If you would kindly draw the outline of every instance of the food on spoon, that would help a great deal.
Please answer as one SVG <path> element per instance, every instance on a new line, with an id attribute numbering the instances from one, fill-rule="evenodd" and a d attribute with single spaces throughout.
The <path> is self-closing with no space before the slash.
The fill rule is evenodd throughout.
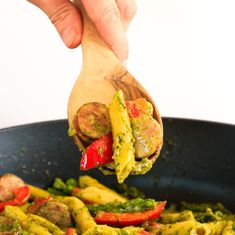
<path id="1" fill-rule="evenodd" d="M 80 166 L 80 170 L 86 170 L 101 166 L 109 163 L 113 161 L 112 157 L 113 155 L 112 144 L 113 146 L 113 141 L 111 133 L 101 137 L 100 139 L 96 140 L 88 147 L 86 151 L 83 155 L 81 159 Z"/>
<path id="2" fill-rule="evenodd" d="M 160 124 L 152 117 L 152 106 L 145 98 L 140 98 L 133 101 L 126 101 L 128 111 L 132 130 L 134 139 L 135 139 L 134 143 L 135 153 L 136 158 L 144 158 L 150 156 L 161 149 L 163 141 Z"/>
<path id="3" fill-rule="evenodd" d="M 206 203 L 200 204 L 183 202 L 176 206 L 175 203 L 165 210 L 166 201 L 158 201 L 148 198 L 138 198 L 132 199 L 123 197 L 113 190 L 109 188 L 90 176 L 82 176 L 77 179 L 70 178 L 64 182 L 61 178 L 56 178 L 53 184 L 50 188 L 58 191 L 62 196 L 51 195 L 43 189 L 33 186 L 28 200 L 24 201 L 23 205 L 5 205 L 0 215 L 0 235 L 6 235 L 27 234 L 44 235 L 115 235 L 167 235 L 180 234 L 184 235 L 191 234 L 199 235 L 203 234 L 212 235 L 233 235 L 235 232 L 235 215 L 233 214 L 221 204 L 215 204 Z M 113 198 L 117 199 L 110 202 L 110 198 L 98 192 L 100 190 L 111 193 Z M 5 192 L 11 187 L 8 181 L 4 180 L 2 186 Z M 100 199 L 92 203 L 86 201 L 87 196 Z M 13 185 L 18 188 L 24 187 L 18 179 L 19 185 Z M 83 190 L 83 196 L 80 194 L 74 194 L 74 190 L 80 192 Z M 88 189 L 92 187 L 92 194 Z"/>
<path id="4" fill-rule="evenodd" d="M 80 170 L 87 170 L 98 167 L 105 174 L 116 174 L 119 183 L 121 183 L 127 178 L 129 174 L 134 175 L 144 174 L 151 169 L 152 166 L 160 152 L 163 144 L 163 136 L 161 126 L 153 117 L 153 107 L 145 98 L 141 98 L 131 101 L 125 101 L 122 91 L 120 89 L 114 96 L 112 101 L 108 108 L 103 104 L 97 102 L 93 102 L 85 104 L 78 110 L 74 118 L 74 126 L 70 130 L 70 136 L 76 135 L 80 137 L 87 147 L 82 157 L 80 164 Z"/>
<path id="5" fill-rule="evenodd" d="M 75 115 L 74 121 L 76 124 L 76 130 L 80 130 L 82 134 L 88 138 L 93 139 L 98 139 L 103 136 L 107 134 L 111 131 L 111 126 L 108 112 L 108 108 L 103 104 L 96 102 L 92 102 L 90 103 L 84 104 L 77 112 L 76 117 Z"/>
<path id="6" fill-rule="evenodd" d="M 134 167 L 135 163 L 135 156 L 134 154 L 135 150 L 133 144 L 134 140 L 131 127 L 127 109 L 122 91 L 118 91 L 114 96 L 109 108 L 109 111 L 112 128 L 113 142 L 113 153 L 114 153 L 112 157 L 114 161 L 116 174 L 117 176 L 118 182 L 122 183 L 128 176 Z"/>

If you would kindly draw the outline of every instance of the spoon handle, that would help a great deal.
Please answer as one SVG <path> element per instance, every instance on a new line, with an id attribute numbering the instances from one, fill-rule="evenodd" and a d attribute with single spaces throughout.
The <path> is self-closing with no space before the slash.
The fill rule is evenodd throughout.
<path id="1" fill-rule="evenodd" d="M 83 32 L 81 46 L 82 44 L 83 62 L 83 67 L 87 70 L 92 69 L 92 71 L 97 72 L 97 70 L 104 69 L 105 67 L 109 67 L 113 64 L 114 67 L 119 61 L 114 54 L 103 40 L 99 34 L 95 26 L 87 14 L 81 2 L 81 0 L 74 0 L 75 5 L 79 8 L 83 21 Z"/>

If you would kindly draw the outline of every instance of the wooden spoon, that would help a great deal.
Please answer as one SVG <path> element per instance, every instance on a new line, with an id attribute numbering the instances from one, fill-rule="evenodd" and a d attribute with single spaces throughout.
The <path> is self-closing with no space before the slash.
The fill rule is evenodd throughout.
<path id="1" fill-rule="evenodd" d="M 161 117 L 157 108 L 152 99 L 145 89 L 141 85 L 128 71 L 120 62 L 102 39 L 83 8 L 79 0 L 75 0 L 76 6 L 77 4 L 83 16 L 83 33 L 81 45 L 82 45 L 83 63 L 81 71 L 79 76 L 75 83 L 69 98 L 68 107 L 68 117 L 69 127 L 73 126 L 74 117 L 79 108 L 84 104 L 90 102 L 99 102 L 108 105 L 110 104 L 115 93 L 121 89 L 123 92 L 126 100 L 134 100 L 141 97 L 145 98 L 152 104 L 154 109 L 153 116 L 159 123 L 163 132 L 163 126 Z M 82 140 L 76 135 L 74 137 L 76 143 L 84 152 L 85 146 Z"/>

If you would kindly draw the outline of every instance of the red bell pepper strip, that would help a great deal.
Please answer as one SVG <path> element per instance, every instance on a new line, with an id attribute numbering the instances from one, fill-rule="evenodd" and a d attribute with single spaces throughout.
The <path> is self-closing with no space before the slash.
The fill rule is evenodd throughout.
<path id="1" fill-rule="evenodd" d="M 14 190 L 15 198 L 11 200 L 4 202 L 0 202 L 0 212 L 4 210 L 5 206 L 9 205 L 14 206 L 22 205 L 25 201 L 26 202 L 30 195 L 30 191 L 28 186 L 21 186 L 23 187 L 19 187 Z"/>
<path id="2" fill-rule="evenodd" d="M 108 134 L 93 142 L 86 150 L 80 161 L 80 170 L 87 170 L 113 162 L 112 158 L 113 154 L 112 148 L 113 142 L 111 133 Z M 127 108 L 128 112 L 128 114 L 130 118 L 139 117 L 141 113 L 141 111 L 138 106 L 138 105 L 133 102 L 129 101 L 126 101 Z"/>
<path id="3" fill-rule="evenodd" d="M 72 193 L 70 194 L 75 195 L 77 192 L 78 194 L 81 190 L 81 188 L 77 187 L 75 187 L 72 189 Z"/>
<path id="4" fill-rule="evenodd" d="M 142 230 L 137 234 L 142 235 L 153 235 L 153 234 L 144 230 Z"/>
<path id="5" fill-rule="evenodd" d="M 65 235 L 77 235 L 77 233 L 75 229 L 73 228 L 68 228 L 68 230 L 67 230 Z"/>
<path id="6" fill-rule="evenodd" d="M 104 165 L 113 161 L 112 156 L 113 156 L 112 145 L 113 144 L 112 135 L 110 132 L 109 134 L 108 134 L 93 142 L 86 150 L 84 154 L 81 159 L 80 164 L 80 170 L 86 170 L 97 167 L 103 165 Z"/>
<path id="7" fill-rule="evenodd" d="M 28 207 L 27 212 L 28 213 L 34 214 L 38 209 L 51 199 L 53 198 L 50 196 L 43 198 L 35 198 L 35 199 L 32 205 Z"/>
<path id="8" fill-rule="evenodd" d="M 100 224 L 105 224 L 113 226 L 124 226 L 139 225 L 148 220 L 154 220 L 158 218 L 161 214 L 164 209 L 166 202 L 165 200 L 164 202 L 158 203 L 155 207 L 154 209 L 148 210 L 143 212 L 127 213 L 119 213 L 105 212 L 101 211 L 97 213 L 95 217 L 95 221 Z"/>
<path id="9" fill-rule="evenodd" d="M 135 118 L 140 116 L 140 111 L 138 107 L 135 103 L 130 101 L 126 101 L 126 103 L 128 114 L 130 118 Z"/>
<path id="10" fill-rule="evenodd" d="M 151 220 L 149 221 L 144 222 L 144 224 L 142 224 L 143 227 L 148 230 L 149 229 L 153 230 L 154 229 L 159 229 L 163 226 L 161 224 Z"/>

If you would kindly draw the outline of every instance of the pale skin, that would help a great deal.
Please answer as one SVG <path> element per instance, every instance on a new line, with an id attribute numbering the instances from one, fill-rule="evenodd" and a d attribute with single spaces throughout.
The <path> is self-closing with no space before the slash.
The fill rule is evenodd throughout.
<path id="1" fill-rule="evenodd" d="M 120 61 L 125 61 L 128 56 L 128 44 L 125 33 L 136 12 L 136 7 L 135 0 L 81 0 L 82 3 L 87 13 L 93 22 L 97 29 L 103 39 L 116 55 Z M 82 21 L 80 12 L 73 2 L 69 0 L 27 0 L 38 7 L 47 14 L 47 15 L 56 28 L 65 44 L 69 48 L 75 48 L 80 45 L 82 36 Z"/>

